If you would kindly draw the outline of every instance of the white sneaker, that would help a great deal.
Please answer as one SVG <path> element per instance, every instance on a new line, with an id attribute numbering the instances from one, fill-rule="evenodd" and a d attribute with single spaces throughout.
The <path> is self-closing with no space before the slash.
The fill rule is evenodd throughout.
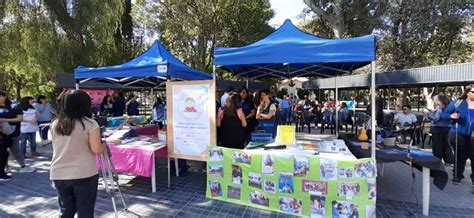
<path id="1" fill-rule="evenodd" d="M 20 168 L 19 172 L 22 173 L 31 173 L 36 171 L 36 169 L 29 167 L 24 167 Z"/>

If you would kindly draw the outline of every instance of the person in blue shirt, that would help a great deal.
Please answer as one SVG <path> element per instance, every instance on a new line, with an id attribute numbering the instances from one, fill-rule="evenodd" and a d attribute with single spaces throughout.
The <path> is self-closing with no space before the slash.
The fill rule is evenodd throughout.
<path id="1" fill-rule="evenodd" d="M 447 96 L 441 93 L 433 97 L 435 109 L 430 111 L 428 117 L 431 122 L 432 144 L 432 149 L 433 155 L 439 158 L 444 160 L 445 163 L 450 164 L 454 164 L 454 155 L 450 145 L 449 144 L 449 132 L 451 126 L 449 120 L 441 120 L 441 115 L 448 105 L 450 100 Z"/>
<path id="2" fill-rule="evenodd" d="M 289 119 L 291 115 L 291 103 L 287 95 L 284 95 L 282 100 L 281 101 L 281 105 L 282 115 L 283 123 L 288 123 L 290 119 Z"/>
<path id="3" fill-rule="evenodd" d="M 453 183 L 458 184 L 465 177 L 463 175 L 467 159 L 471 159 L 471 181 L 474 183 L 474 175 L 472 172 L 474 169 L 474 84 L 467 86 L 463 95 L 456 100 L 451 102 L 443 112 L 441 116 L 441 120 L 450 120 L 454 123 L 451 128 L 450 133 L 451 144 L 457 149 L 455 157 L 454 174 Z M 457 140 L 455 139 L 457 134 Z"/>
<path id="4" fill-rule="evenodd" d="M 34 105 L 35 109 L 38 111 L 39 115 L 37 122 L 40 127 L 40 136 L 45 142 L 48 138 L 49 125 L 42 126 L 42 124 L 47 124 L 51 122 L 53 118 L 53 115 L 56 114 L 56 110 L 49 104 L 47 98 L 43 95 L 39 95 L 35 104 Z"/>
<path id="5" fill-rule="evenodd" d="M 152 120 L 153 123 L 157 123 L 159 127 L 160 131 L 163 128 L 165 119 L 166 121 L 166 113 L 165 106 L 161 98 L 157 98 L 157 99 L 153 107 Z"/>

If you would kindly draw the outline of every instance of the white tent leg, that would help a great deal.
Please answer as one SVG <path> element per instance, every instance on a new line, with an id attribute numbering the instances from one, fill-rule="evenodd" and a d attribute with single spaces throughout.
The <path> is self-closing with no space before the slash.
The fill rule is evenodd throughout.
<path id="1" fill-rule="evenodd" d="M 375 158 L 376 137 L 376 95 L 375 90 L 376 92 L 376 82 L 375 71 L 376 67 L 375 65 L 375 61 L 372 61 L 371 66 L 371 158 Z"/>
<path id="2" fill-rule="evenodd" d="M 337 77 L 337 75 L 336 73 L 335 80 L 335 129 L 336 137 L 338 137 L 339 125 L 339 121 L 338 116 L 339 116 L 338 112 L 338 108 L 337 107 L 339 106 L 338 95 Z"/>

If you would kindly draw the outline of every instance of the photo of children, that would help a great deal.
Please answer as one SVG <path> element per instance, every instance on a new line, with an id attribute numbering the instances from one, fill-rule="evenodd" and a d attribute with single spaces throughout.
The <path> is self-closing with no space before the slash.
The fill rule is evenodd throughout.
<path id="1" fill-rule="evenodd" d="M 224 161 L 224 157 L 223 153 L 222 148 L 210 148 L 209 151 L 209 161 L 215 161 L 217 162 Z"/>
<path id="2" fill-rule="evenodd" d="M 269 175 L 273 175 L 274 171 L 274 166 L 275 162 L 274 160 L 274 156 L 269 154 L 264 154 L 266 155 L 261 155 L 263 156 L 262 161 L 262 174 Z"/>
<path id="3" fill-rule="evenodd" d="M 311 217 L 324 217 L 326 213 L 325 212 L 326 197 L 322 196 L 312 195 L 310 196 L 311 210 Z"/>
<path id="4" fill-rule="evenodd" d="M 322 180 L 336 180 L 337 178 L 337 161 L 335 160 L 333 160 L 321 158 L 320 161 L 320 176 Z"/>
<path id="5" fill-rule="evenodd" d="M 354 169 L 350 167 L 342 167 L 338 168 L 338 178 L 353 178 Z"/>
<path id="6" fill-rule="evenodd" d="M 276 185 L 274 181 L 272 180 L 264 180 L 264 191 L 271 193 L 276 193 Z"/>
<path id="7" fill-rule="evenodd" d="M 279 173 L 279 178 L 278 176 L 279 184 L 279 192 L 282 193 L 293 194 L 294 192 L 293 174 L 291 173 Z"/>
<path id="8" fill-rule="evenodd" d="M 306 177 L 308 175 L 309 171 L 309 157 L 299 156 L 295 156 L 294 159 L 294 176 L 302 177 Z"/>
<path id="9" fill-rule="evenodd" d="M 358 206 L 356 203 L 344 201 L 338 201 L 334 200 L 331 202 L 332 210 L 332 217 L 349 218 L 353 218 L 359 217 L 359 211 Z"/>
<path id="10" fill-rule="evenodd" d="M 302 191 L 305 192 L 315 193 L 319 195 L 327 195 L 328 191 L 328 183 L 324 181 L 302 180 Z"/>
<path id="11" fill-rule="evenodd" d="M 358 196 L 360 192 L 360 187 L 359 183 L 355 182 L 339 182 L 338 185 L 338 196 Z"/>
<path id="12" fill-rule="evenodd" d="M 228 186 L 228 198 L 239 200 L 241 199 L 241 191 L 240 187 Z"/>
<path id="13" fill-rule="evenodd" d="M 280 210 L 288 213 L 300 215 L 302 214 L 302 204 L 301 200 L 293 198 L 287 197 L 279 197 L 279 206 Z"/>
<path id="14" fill-rule="evenodd" d="M 369 200 L 377 201 L 376 200 L 376 179 L 374 178 L 369 178 L 367 179 L 368 187 L 368 196 Z"/>
<path id="15" fill-rule="evenodd" d="M 219 164 L 209 164 L 208 170 L 208 174 L 211 176 L 216 177 L 221 177 L 221 179 L 224 175 L 224 170 L 223 165 Z"/>
<path id="16" fill-rule="evenodd" d="M 249 179 L 249 186 L 251 187 L 260 188 L 261 190 L 262 186 L 261 174 L 257 173 L 254 173 L 250 172 L 248 177 Z"/>
<path id="17" fill-rule="evenodd" d="M 368 160 L 369 161 L 364 161 L 355 163 L 355 176 L 358 177 L 371 178 L 376 176 L 376 167 L 374 161 Z"/>
<path id="18" fill-rule="evenodd" d="M 209 181 L 210 185 L 208 186 L 210 186 L 211 196 L 214 197 L 220 197 L 224 194 L 222 194 L 222 189 L 220 183 L 217 181 Z"/>
<path id="19" fill-rule="evenodd" d="M 375 205 L 366 205 L 366 218 L 376 218 L 376 209 Z"/>
<path id="20" fill-rule="evenodd" d="M 266 196 L 262 194 L 258 191 L 254 191 L 250 193 L 249 194 L 249 202 L 251 203 L 260 205 L 268 207 L 269 205 L 269 198 Z"/>
<path id="21" fill-rule="evenodd" d="M 237 152 L 237 151 L 233 153 L 233 163 L 238 163 L 251 164 L 251 158 L 250 154 L 247 154 L 243 152 Z"/>
<path id="22" fill-rule="evenodd" d="M 232 165 L 232 183 L 240 185 L 244 184 L 243 183 L 243 177 L 242 168 L 240 166 L 236 165 Z"/>

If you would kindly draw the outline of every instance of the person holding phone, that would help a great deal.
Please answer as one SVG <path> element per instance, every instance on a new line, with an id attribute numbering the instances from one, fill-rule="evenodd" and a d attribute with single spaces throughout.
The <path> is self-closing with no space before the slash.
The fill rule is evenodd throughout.
<path id="1" fill-rule="evenodd" d="M 459 184 L 464 177 L 464 172 L 467 159 L 471 159 L 471 173 L 470 177 L 473 185 L 472 189 L 474 194 L 474 173 L 472 172 L 474 169 L 474 84 L 467 86 L 463 94 L 458 99 L 451 102 L 441 116 L 441 119 L 446 120 L 450 120 L 455 124 L 451 126 L 450 135 L 450 140 L 452 145 L 457 149 L 455 157 L 454 174 L 453 183 Z"/>
<path id="2" fill-rule="evenodd" d="M 450 125 L 449 121 L 441 119 L 441 115 L 448 105 L 449 103 L 449 98 L 442 93 L 441 93 L 433 97 L 434 106 L 435 110 L 426 109 L 428 118 L 431 122 L 432 144 L 432 149 L 433 155 L 443 160 L 448 164 L 454 164 L 454 156 L 453 152 L 449 143 L 449 135 Z"/>
<path id="3" fill-rule="evenodd" d="M 88 94 L 80 90 L 76 90 L 71 93 L 63 93 L 62 100 L 63 108 L 57 118 L 52 122 L 51 127 L 53 154 L 50 170 L 50 179 L 52 180 L 57 191 L 61 217 L 74 217 L 76 213 L 80 217 L 93 217 L 97 193 L 98 181 L 98 172 L 96 164 L 96 155 L 105 152 L 106 146 L 101 143 L 100 131 L 99 126 L 96 121 L 92 119 L 91 100 Z"/>
<path id="4" fill-rule="evenodd" d="M 231 148 L 239 149 L 243 149 L 245 145 L 246 138 L 245 131 L 245 127 L 247 127 L 247 123 L 245 115 L 243 111 L 239 106 L 239 102 L 240 98 L 238 93 L 235 92 L 230 94 L 226 101 L 225 107 L 218 110 L 217 123 L 217 127 L 220 128 L 220 146 Z"/>

